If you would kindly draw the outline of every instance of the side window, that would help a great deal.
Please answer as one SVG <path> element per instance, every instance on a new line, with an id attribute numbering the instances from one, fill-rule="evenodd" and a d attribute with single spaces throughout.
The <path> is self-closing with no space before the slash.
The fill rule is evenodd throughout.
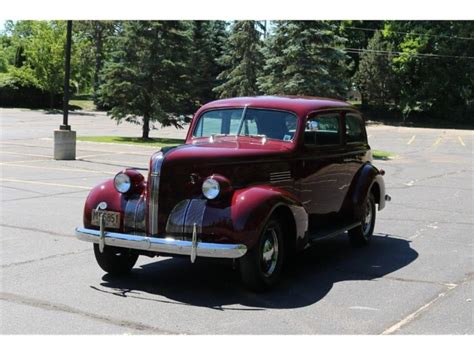
<path id="1" fill-rule="evenodd" d="M 304 143 L 307 145 L 320 146 L 333 145 L 337 145 L 341 143 L 340 138 L 340 115 L 337 113 L 333 113 L 329 114 L 322 114 L 309 118 L 306 124 L 304 135 Z"/>
<path id="2" fill-rule="evenodd" d="M 359 115 L 349 113 L 345 115 L 346 131 L 346 142 L 350 143 L 353 142 L 365 142 L 365 131 L 362 120 Z"/>

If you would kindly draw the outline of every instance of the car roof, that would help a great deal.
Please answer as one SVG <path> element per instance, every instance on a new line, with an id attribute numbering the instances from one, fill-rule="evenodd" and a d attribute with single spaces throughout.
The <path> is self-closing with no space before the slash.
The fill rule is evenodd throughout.
<path id="1" fill-rule="evenodd" d="M 240 97 L 218 100 L 210 102 L 202 106 L 198 112 L 215 108 L 230 107 L 242 107 L 247 106 L 252 107 L 276 109 L 292 111 L 300 115 L 304 115 L 312 111 L 323 109 L 338 108 L 346 107 L 349 108 L 353 107 L 349 103 L 339 100 L 321 97 L 301 96 L 256 96 L 254 97 Z"/>

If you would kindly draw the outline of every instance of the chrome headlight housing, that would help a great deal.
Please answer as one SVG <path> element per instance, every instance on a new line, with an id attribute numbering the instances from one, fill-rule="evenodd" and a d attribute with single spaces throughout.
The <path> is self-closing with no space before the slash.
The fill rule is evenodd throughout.
<path id="1" fill-rule="evenodd" d="M 210 200 L 214 199 L 219 196 L 220 190 L 220 186 L 219 182 L 215 179 L 211 177 L 205 180 L 202 185 L 202 192 L 206 198 Z"/>
<path id="2" fill-rule="evenodd" d="M 116 190 L 121 193 L 126 193 L 130 190 L 132 185 L 130 176 L 123 172 L 120 172 L 115 176 L 114 181 L 114 185 Z"/>

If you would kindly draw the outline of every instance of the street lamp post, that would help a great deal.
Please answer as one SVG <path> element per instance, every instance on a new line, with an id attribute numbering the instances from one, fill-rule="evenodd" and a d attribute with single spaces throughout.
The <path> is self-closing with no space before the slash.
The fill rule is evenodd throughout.
<path id="1" fill-rule="evenodd" d="M 71 131 L 71 127 L 68 123 L 69 95 L 70 67 L 72 32 L 72 21 L 68 20 L 67 23 L 67 29 L 65 53 L 65 64 L 64 66 L 65 70 L 64 85 L 63 108 L 63 122 L 59 130 L 54 130 L 54 160 L 75 160 L 76 150 L 76 131 Z"/>

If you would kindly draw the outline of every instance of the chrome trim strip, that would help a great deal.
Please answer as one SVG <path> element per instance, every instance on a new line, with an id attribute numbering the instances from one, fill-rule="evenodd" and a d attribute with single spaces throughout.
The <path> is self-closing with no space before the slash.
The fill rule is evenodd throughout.
<path id="1" fill-rule="evenodd" d="M 290 181 L 292 180 L 291 173 L 290 171 L 283 171 L 279 172 L 271 172 L 270 175 L 270 182 L 273 183 L 288 181 Z"/>
<path id="2" fill-rule="evenodd" d="M 193 242 L 177 240 L 170 238 L 159 238 L 133 235 L 111 232 L 104 232 L 104 245 L 126 248 L 149 251 L 191 256 L 193 252 Z M 226 244 L 201 242 L 195 241 L 195 250 L 196 256 L 216 258 L 230 258 L 234 259 L 242 257 L 247 251 L 247 247 L 242 244 Z M 98 244 L 100 239 L 100 231 L 86 228 L 76 228 L 76 237 L 81 240 Z"/>
<path id="3" fill-rule="evenodd" d="M 198 243 L 197 238 L 196 223 L 194 223 L 193 227 L 192 240 L 191 253 L 190 257 L 191 263 L 194 263 L 196 259 L 197 255 L 197 245 Z"/>
<path id="4" fill-rule="evenodd" d="M 153 156 L 151 167 L 152 171 L 150 173 L 150 197 L 148 214 L 149 230 L 150 235 L 158 235 L 158 203 L 159 187 L 161 167 L 163 163 L 164 156 L 161 151 Z"/>

